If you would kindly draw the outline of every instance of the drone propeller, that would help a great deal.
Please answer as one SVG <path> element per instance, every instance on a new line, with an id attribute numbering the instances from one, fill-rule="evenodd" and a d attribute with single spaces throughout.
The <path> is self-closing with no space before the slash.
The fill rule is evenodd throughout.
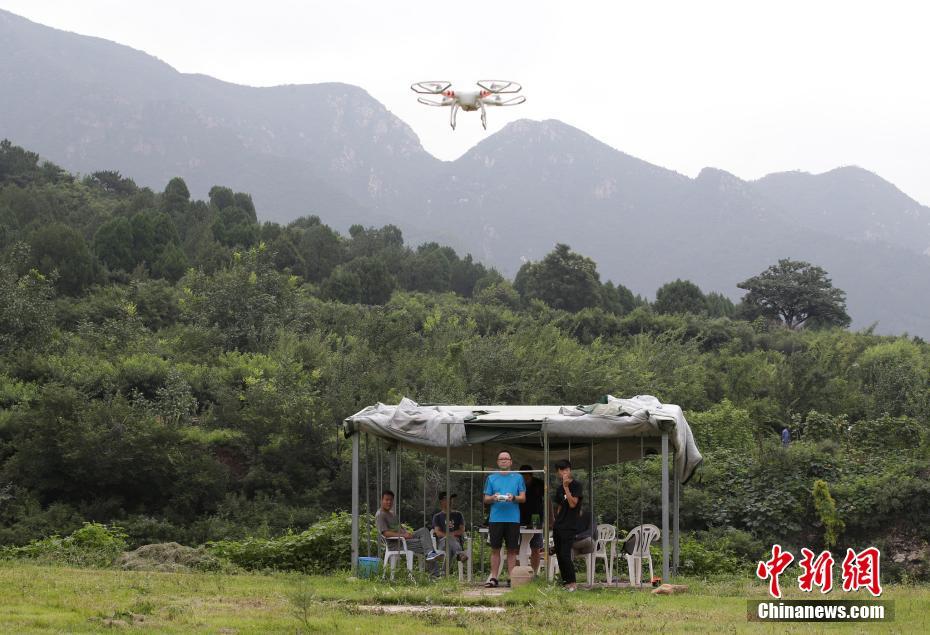
<path id="1" fill-rule="evenodd" d="M 451 82 L 441 81 L 426 81 L 424 82 L 418 82 L 411 85 L 411 90 L 421 94 L 441 94 L 451 87 Z"/>
<path id="2" fill-rule="evenodd" d="M 494 94 L 505 93 L 516 93 L 522 90 L 522 86 L 516 82 L 505 80 L 481 80 L 475 83 L 480 87 Z"/>
<path id="3" fill-rule="evenodd" d="M 521 104 L 526 101 L 526 97 L 521 95 L 512 97 L 503 100 L 500 95 L 495 95 L 492 97 L 486 97 L 481 100 L 482 103 L 487 106 L 513 106 Z"/>
<path id="4" fill-rule="evenodd" d="M 434 106 L 439 107 L 452 105 L 455 101 L 453 99 L 445 98 L 441 101 L 438 101 L 421 97 L 418 97 L 417 100 L 419 103 L 430 106 Z"/>

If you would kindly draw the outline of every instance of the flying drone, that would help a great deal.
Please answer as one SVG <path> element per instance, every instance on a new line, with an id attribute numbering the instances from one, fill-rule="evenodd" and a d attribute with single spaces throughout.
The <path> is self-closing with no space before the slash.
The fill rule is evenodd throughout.
<path id="1" fill-rule="evenodd" d="M 468 112 L 480 110 L 482 127 L 486 130 L 486 106 L 513 106 L 521 104 L 527 100 L 524 96 L 502 97 L 502 95 L 517 93 L 523 88 L 518 82 L 499 80 L 482 80 L 475 83 L 482 89 L 478 91 L 460 91 L 452 90 L 450 82 L 442 81 L 433 81 L 417 82 L 410 86 L 415 93 L 438 96 L 442 99 L 418 98 L 418 102 L 428 106 L 443 107 L 451 107 L 450 124 L 454 131 L 456 124 L 456 114 L 459 109 Z"/>

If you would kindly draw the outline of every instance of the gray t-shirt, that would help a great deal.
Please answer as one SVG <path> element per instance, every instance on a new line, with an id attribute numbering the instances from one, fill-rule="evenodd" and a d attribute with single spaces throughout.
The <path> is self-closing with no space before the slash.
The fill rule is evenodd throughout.
<path id="1" fill-rule="evenodd" d="M 375 516 L 375 522 L 379 535 L 383 536 L 385 531 L 389 530 L 394 531 L 400 531 L 399 523 L 396 521 L 394 513 L 390 511 L 386 512 L 379 508 Z"/>

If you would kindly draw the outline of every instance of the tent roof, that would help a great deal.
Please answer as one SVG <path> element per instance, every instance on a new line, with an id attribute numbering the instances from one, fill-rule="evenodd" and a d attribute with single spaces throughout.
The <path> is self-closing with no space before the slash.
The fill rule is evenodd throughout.
<path id="1" fill-rule="evenodd" d="M 602 403 L 584 406 L 528 405 L 420 405 L 406 398 L 396 405 L 374 404 L 344 420 L 346 433 L 363 432 L 388 440 L 393 444 L 444 455 L 448 446 L 456 460 L 476 463 L 474 449 L 511 450 L 516 461 L 540 463 L 544 455 L 543 436 L 548 436 L 550 452 L 556 453 L 556 458 L 580 446 L 589 448 L 597 465 L 638 458 L 648 449 L 651 453 L 657 449 L 663 433 L 668 433 L 675 455 L 676 474 L 685 483 L 702 460 L 685 417 L 678 406 L 661 403 L 653 396 L 639 396 L 628 399 L 618 399 L 608 395 Z"/>

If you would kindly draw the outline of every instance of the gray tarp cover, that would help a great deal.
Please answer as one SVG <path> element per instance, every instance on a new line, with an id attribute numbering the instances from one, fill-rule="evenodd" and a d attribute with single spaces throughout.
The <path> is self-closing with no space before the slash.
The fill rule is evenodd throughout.
<path id="1" fill-rule="evenodd" d="M 398 442 L 403 445 L 437 449 L 446 447 L 448 430 L 451 448 L 462 448 L 503 439 L 501 430 L 507 430 L 509 440 L 540 438 L 539 430 L 544 422 L 552 446 L 562 440 L 574 439 L 597 443 L 611 439 L 637 437 L 661 437 L 662 431 L 667 431 L 675 454 L 675 470 L 682 483 L 687 482 L 702 459 L 691 430 L 679 406 L 661 403 L 653 396 L 641 395 L 628 399 L 621 399 L 608 395 L 605 402 L 586 406 L 460 406 L 450 405 L 422 406 L 405 397 L 398 405 L 374 404 L 344 420 L 347 432 L 359 431 Z"/>

